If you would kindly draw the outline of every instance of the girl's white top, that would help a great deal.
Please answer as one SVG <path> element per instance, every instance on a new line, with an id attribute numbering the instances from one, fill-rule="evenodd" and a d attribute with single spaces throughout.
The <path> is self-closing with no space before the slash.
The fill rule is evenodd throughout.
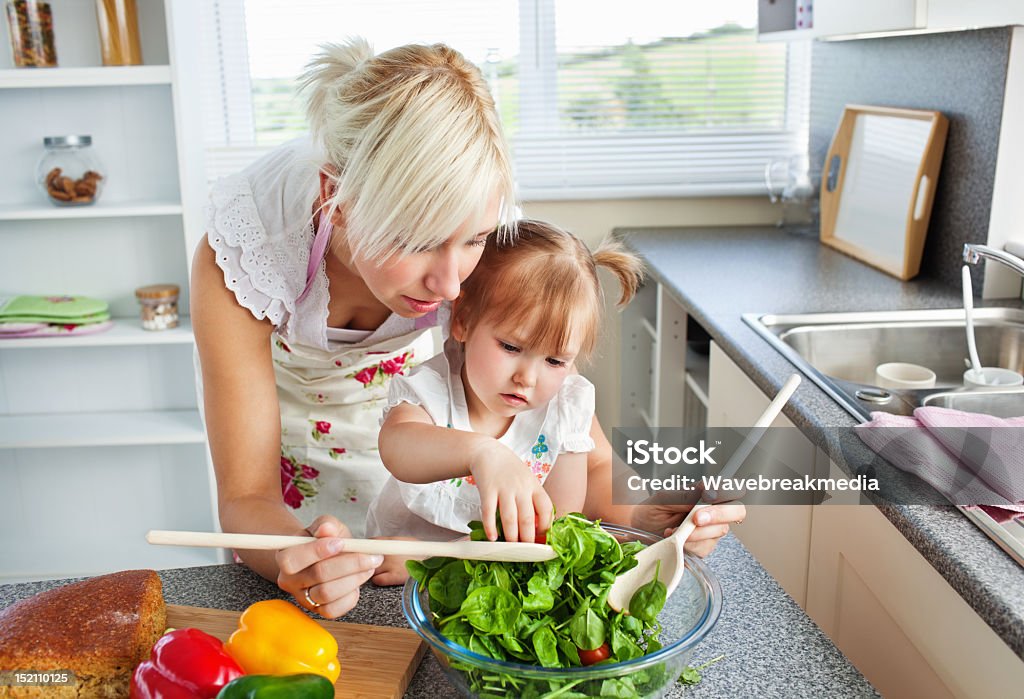
<path id="1" fill-rule="evenodd" d="M 482 518 L 479 494 L 471 476 L 424 484 L 405 483 L 390 476 L 376 500 L 370 505 L 366 526 L 366 536 L 409 536 L 427 540 L 451 540 L 469 532 L 468 522 Z M 589 434 L 594 413 L 595 397 L 593 385 L 580 375 L 569 375 L 556 396 L 547 404 L 516 415 L 510 427 L 499 441 L 514 451 L 542 482 L 557 465 L 557 455 L 570 452 L 590 452 L 595 445 Z M 462 344 L 450 339 L 445 344 L 445 351 L 413 370 L 410 376 L 395 376 L 390 385 L 385 418 L 391 408 L 401 403 L 419 405 L 427 412 L 435 425 L 472 432 L 461 372 L 463 361 Z"/>
<path id="2" fill-rule="evenodd" d="M 313 208 L 319 197 L 319 171 L 325 159 L 309 137 L 303 137 L 283 144 L 238 173 L 221 179 L 212 186 L 206 212 L 206 231 L 227 287 L 235 294 L 237 301 L 258 319 L 270 318 L 279 336 L 290 343 L 327 350 L 331 341 L 374 343 L 404 334 L 418 327 L 415 321 L 393 314 L 374 332 L 338 331 L 327 327 L 329 293 L 328 280 L 323 262 L 317 268 L 310 291 L 300 304 L 297 300 L 304 288 L 313 237 Z"/>

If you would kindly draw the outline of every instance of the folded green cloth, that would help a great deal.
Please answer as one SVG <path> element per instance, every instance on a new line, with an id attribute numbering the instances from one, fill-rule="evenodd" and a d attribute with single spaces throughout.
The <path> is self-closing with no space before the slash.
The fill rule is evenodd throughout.
<path id="1" fill-rule="evenodd" d="M 99 322 L 109 319 L 109 306 L 107 302 L 97 299 L 79 296 L 35 296 L 21 295 L 10 297 L 0 297 L 0 321 L 19 322 L 63 322 L 82 323 Z"/>
<path id="2" fill-rule="evenodd" d="M 62 324 L 75 325 L 86 325 L 96 322 L 101 322 L 112 319 L 109 311 L 104 311 L 101 313 L 94 313 L 90 315 L 82 315 L 67 317 L 55 317 L 51 315 L 0 315 L 0 326 L 7 322 L 50 322 L 58 325 Z"/>

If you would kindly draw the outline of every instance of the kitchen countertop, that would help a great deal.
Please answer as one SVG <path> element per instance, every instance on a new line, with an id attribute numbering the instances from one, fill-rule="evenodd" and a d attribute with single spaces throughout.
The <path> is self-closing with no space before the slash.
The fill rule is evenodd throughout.
<path id="1" fill-rule="evenodd" d="M 688 688 L 676 687 L 666 696 L 708 699 L 755 696 L 818 697 L 878 697 L 871 685 L 733 536 L 726 536 L 707 561 L 722 583 L 724 605 L 718 623 L 698 646 L 690 662 L 695 666 L 723 654 L 727 657 L 703 671 L 703 682 Z M 166 603 L 241 611 L 254 602 L 270 598 L 289 598 L 280 589 L 239 564 L 160 570 Z M 359 604 L 343 621 L 397 627 L 406 627 L 400 599 L 401 587 L 381 588 L 368 584 L 363 587 Z M 446 680 L 436 659 L 429 652 L 414 676 L 406 697 L 429 699 L 458 696 Z M 45 581 L 0 586 L 0 609 L 16 601 L 68 581 Z M 360 671 L 352 667 L 341 671 Z"/>
<path id="2" fill-rule="evenodd" d="M 775 394 L 795 367 L 742 320 L 742 314 L 870 311 L 962 307 L 961 290 L 927 280 L 903 282 L 820 244 L 816 235 L 770 227 L 668 228 L 616 229 L 627 245 L 645 258 L 650 275 L 665 286 L 689 314 L 766 394 Z M 879 500 L 878 508 L 1017 655 L 1024 659 L 1024 569 L 951 505 L 901 505 Z M 803 382 L 784 410 L 787 417 L 843 468 L 845 459 L 835 448 L 835 434 L 853 427 L 858 422 L 810 380 Z M 1020 306 L 1019 301 L 982 304 Z"/>

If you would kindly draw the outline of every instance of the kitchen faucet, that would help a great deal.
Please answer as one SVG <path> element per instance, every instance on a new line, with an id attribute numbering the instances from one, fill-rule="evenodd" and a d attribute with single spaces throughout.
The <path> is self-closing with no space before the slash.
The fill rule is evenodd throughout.
<path id="1" fill-rule="evenodd" d="M 969 243 L 964 245 L 963 252 L 963 260 L 969 264 L 977 264 L 980 259 L 984 258 L 998 261 L 1009 267 L 1024 277 L 1024 260 L 1008 252 L 996 249 L 986 245 L 974 244 Z"/>

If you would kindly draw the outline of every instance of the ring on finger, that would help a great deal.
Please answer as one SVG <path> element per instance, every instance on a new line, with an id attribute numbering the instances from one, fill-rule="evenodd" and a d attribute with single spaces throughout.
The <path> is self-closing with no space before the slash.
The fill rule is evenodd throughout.
<path id="1" fill-rule="evenodd" d="M 741 520 L 736 520 L 734 523 L 734 524 L 739 525 L 743 523 L 743 522 L 742 518 Z"/>
<path id="2" fill-rule="evenodd" d="M 305 599 L 313 609 L 318 609 L 321 605 L 313 600 L 310 595 L 310 588 L 304 588 L 303 592 Z"/>

